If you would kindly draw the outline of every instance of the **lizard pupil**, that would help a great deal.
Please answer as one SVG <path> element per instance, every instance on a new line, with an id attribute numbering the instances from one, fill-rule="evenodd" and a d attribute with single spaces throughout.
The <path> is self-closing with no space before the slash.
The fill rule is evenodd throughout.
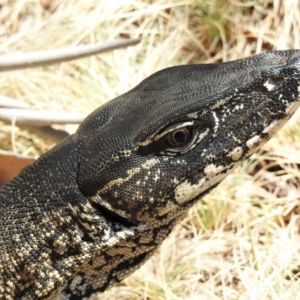
<path id="1" fill-rule="evenodd" d="M 186 145 L 190 140 L 191 136 L 191 134 L 188 128 L 181 128 L 172 132 L 169 136 L 169 143 L 171 146 L 178 147 Z"/>

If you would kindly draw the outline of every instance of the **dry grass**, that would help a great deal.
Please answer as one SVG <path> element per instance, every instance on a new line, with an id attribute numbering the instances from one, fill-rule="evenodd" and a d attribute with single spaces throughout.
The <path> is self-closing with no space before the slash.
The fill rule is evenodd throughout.
<path id="1" fill-rule="evenodd" d="M 103 103 L 126 91 L 157 70 L 177 64 L 226 61 L 273 49 L 300 48 L 300 5 L 298 0 L 254 0 L 250 1 L 234 0 L 139 0 L 80 0 L 76 1 L 68 0 L 2 0 L 0 12 L 0 53 L 32 51 L 98 41 L 103 41 L 124 37 L 142 37 L 142 41 L 138 46 L 95 57 L 49 67 L 1 74 L 0 85 L 2 94 L 24 100 L 36 107 L 88 113 Z M 211 299 L 300 299 L 300 237 L 299 232 L 300 216 L 299 186 L 300 164 L 300 124 L 297 120 L 299 112 L 289 123 L 265 148 L 266 152 L 255 155 L 187 214 L 186 219 L 178 225 L 156 254 L 148 263 L 118 286 L 101 295 L 98 299 L 145 299 L 149 300 L 160 299 Z M 16 151 L 28 154 L 39 154 L 53 145 L 15 129 L 13 140 Z M 1 147 L 10 148 L 11 133 L 6 129 L 1 132 Z"/>

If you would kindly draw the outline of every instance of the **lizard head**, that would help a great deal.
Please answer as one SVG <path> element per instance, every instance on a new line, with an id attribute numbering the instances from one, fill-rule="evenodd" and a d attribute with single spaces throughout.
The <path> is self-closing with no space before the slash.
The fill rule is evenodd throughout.
<path id="1" fill-rule="evenodd" d="M 81 125 L 77 134 L 83 137 L 84 143 L 81 154 L 78 178 L 79 188 L 91 202 L 99 207 L 100 211 L 113 219 L 135 224 L 153 221 L 177 210 L 184 211 L 193 203 L 202 197 L 224 179 L 227 174 L 258 149 L 280 129 L 299 106 L 300 74 L 300 50 L 290 50 L 264 53 L 245 59 L 219 64 L 179 66 L 163 70 L 149 77 L 132 90 L 101 107 L 89 116 Z"/>

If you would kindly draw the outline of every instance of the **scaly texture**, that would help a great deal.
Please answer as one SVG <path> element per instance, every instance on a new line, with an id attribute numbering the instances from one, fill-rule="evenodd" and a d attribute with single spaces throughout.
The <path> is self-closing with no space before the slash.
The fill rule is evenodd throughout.
<path id="1" fill-rule="evenodd" d="M 190 207 L 219 183 L 228 173 L 259 148 L 285 123 L 299 105 L 300 69 L 300 50 L 270 52 L 249 58 L 221 64 L 178 66 L 161 71 L 148 78 L 132 90 L 96 110 L 81 125 L 76 134 L 68 138 L 40 158 L 36 163 L 22 171 L 20 175 L 0 190 L 0 299 L 84 299 L 120 281 L 130 274 L 149 258 Z"/>

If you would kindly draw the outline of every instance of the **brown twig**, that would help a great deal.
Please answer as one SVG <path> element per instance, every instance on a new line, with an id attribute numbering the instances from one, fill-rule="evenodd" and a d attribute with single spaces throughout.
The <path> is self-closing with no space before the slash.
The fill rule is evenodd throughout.
<path id="1" fill-rule="evenodd" d="M 68 61 L 106 52 L 121 48 L 135 45 L 140 42 L 140 39 L 125 39 L 122 40 L 98 44 L 94 44 L 84 45 L 76 47 L 67 48 L 36 52 L 2 55 L 0 57 L 0 72 L 16 70 L 35 67 L 48 65 Z"/>

